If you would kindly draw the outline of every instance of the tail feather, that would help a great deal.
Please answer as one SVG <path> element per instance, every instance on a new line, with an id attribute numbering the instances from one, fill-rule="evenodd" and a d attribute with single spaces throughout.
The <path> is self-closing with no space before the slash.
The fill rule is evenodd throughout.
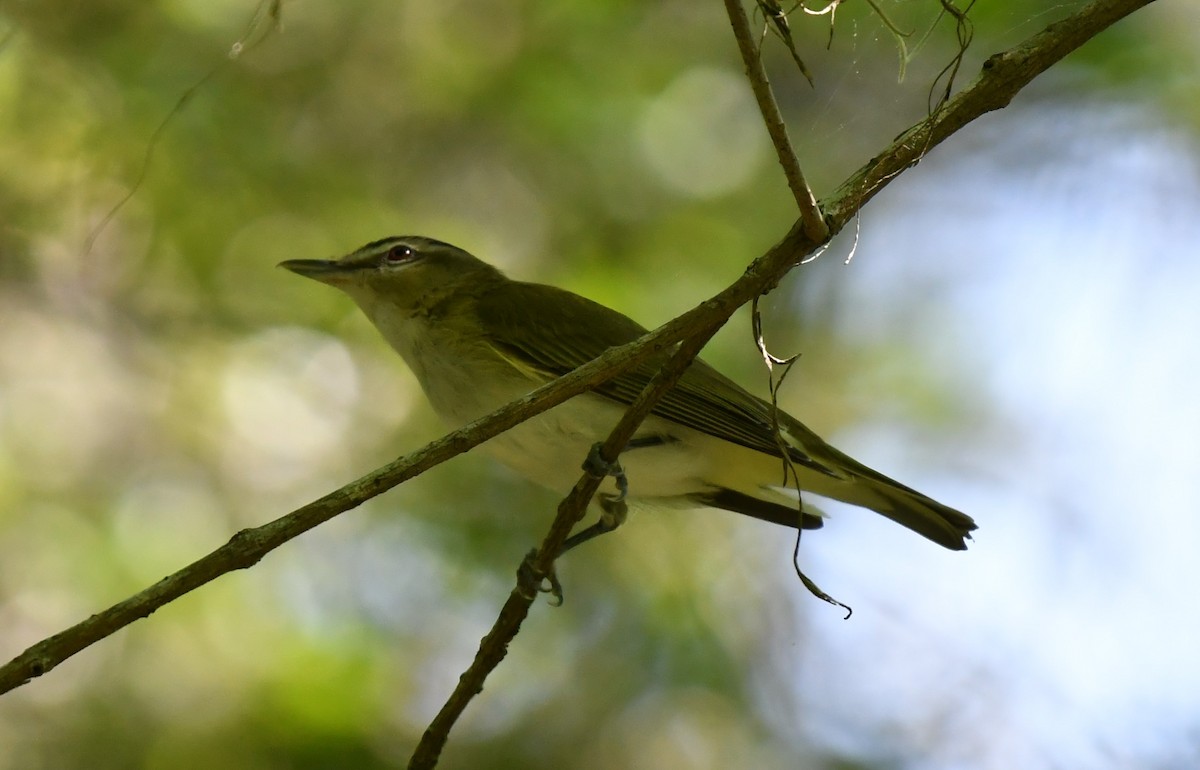
<path id="1" fill-rule="evenodd" d="M 970 533 L 978 527 L 971 517 L 945 505 L 872 469 L 826 443 L 795 419 L 789 419 L 784 430 L 794 453 L 825 469 L 827 478 L 814 477 L 809 479 L 814 490 L 819 494 L 876 511 L 911 530 L 951 550 L 965 550 Z"/>
<path id="2" fill-rule="evenodd" d="M 714 488 L 704 493 L 693 495 L 691 499 L 698 504 L 743 514 L 762 520 L 787 526 L 805 529 L 817 529 L 823 526 L 823 518 L 807 511 L 801 512 L 798 503 L 784 504 L 768 501 L 726 488 Z"/>
<path id="3" fill-rule="evenodd" d="M 874 497 L 880 500 L 878 504 L 867 503 L 868 507 L 919 534 L 951 550 L 963 550 L 967 548 L 966 541 L 977 526 L 971 517 L 897 483 L 885 486 L 872 479 L 869 483 Z"/>
<path id="4" fill-rule="evenodd" d="M 885 484 L 874 478 L 858 478 L 840 485 L 840 489 L 823 495 L 872 510 L 950 550 L 966 550 L 971 531 L 976 530 L 976 524 L 969 516 L 895 482 Z M 817 529 L 823 527 L 823 517 L 809 511 L 807 503 L 801 519 L 796 503 L 778 503 L 725 488 L 716 488 L 701 494 L 693 495 L 691 499 L 698 504 L 738 513 L 785 526 L 797 527 L 798 520 L 802 529 Z"/>

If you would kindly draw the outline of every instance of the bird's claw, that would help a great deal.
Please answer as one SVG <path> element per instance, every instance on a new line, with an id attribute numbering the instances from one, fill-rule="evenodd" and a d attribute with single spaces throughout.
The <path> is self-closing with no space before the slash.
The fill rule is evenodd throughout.
<path id="1" fill-rule="evenodd" d="M 520 596 L 529 601 L 536 599 L 538 593 L 547 593 L 551 595 L 548 601 L 551 606 L 561 606 L 563 602 L 563 589 L 552 565 L 548 573 L 542 573 L 536 569 L 534 562 L 538 553 L 536 549 L 532 549 L 524 558 L 517 572 L 517 585 L 515 589 Z"/>
<path id="2" fill-rule="evenodd" d="M 609 476 L 614 478 L 619 494 L 615 496 L 606 496 L 607 500 L 614 502 L 623 502 L 627 496 L 629 487 L 628 480 L 622 467 L 618 461 L 608 462 L 600 455 L 604 444 L 597 442 L 592 447 L 582 466 L 582 470 L 595 478 L 602 479 Z"/>

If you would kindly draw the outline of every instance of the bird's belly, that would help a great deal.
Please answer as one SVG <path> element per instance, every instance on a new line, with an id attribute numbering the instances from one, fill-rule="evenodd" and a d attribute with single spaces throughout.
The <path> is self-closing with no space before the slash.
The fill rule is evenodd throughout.
<path id="1" fill-rule="evenodd" d="M 583 474 L 582 465 L 594 444 L 604 441 L 627 409 L 598 395 L 584 393 L 534 417 L 482 444 L 481 449 L 529 480 L 564 495 Z M 389 339 L 410 364 L 438 416 L 451 428 L 458 428 L 524 396 L 540 383 L 517 374 L 508 361 L 496 356 L 493 350 L 463 345 L 462 339 L 437 336 L 433 327 L 419 345 L 409 338 Z M 651 415 L 640 427 L 635 437 L 662 436 L 672 441 L 626 450 L 619 459 L 630 483 L 630 496 L 668 498 L 688 495 L 705 490 L 706 463 L 692 451 L 698 434 L 682 426 Z M 601 492 L 616 493 L 616 482 L 608 477 L 600 487 Z"/>
<path id="2" fill-rule="evenodd" d="M 527 479 L 562 494 L 570 490 L 583 473 L 582 466 L 594 444 L 604 441 L 626 410 L 598 397 L 584 395 L 571 400 L 523 423 L 481 445 L 483 450 Z M 629 494 L 633 497 L 674 498 L 702 491 L 708 485 L 702 480 L 705 468 L 699 467 L 689 440 L 692 431 L 652 416 L 642 424 L 635 438 L 655 437 L 663 439 L 661 443 L 628 449 L 618 458 L 629 482 Z M 608 477 L 600 486 L 601 492 L 616 493 L 615 481 Z"/>
<path id="3" fill-rule="evenodd" d="M 618 457 L 628 481 L 630 498 L 654 498 L 667 503 L 721 486 L 758 496 L 760 485 L 782 483 L 781 462 L 776 458 L 724 441 L 652 414 L 640 425 L 632 445 Z M 582 394 L 530 419 L 480 445 L 482 450 L 527 479 L 562 495 L 569 491 L 583 474 L 582 465 L 595 443 L 604 441 L 628 408 L 595 394 Z M 440 358 L 438 366 L 414 367 L 436 412 L 451 428 L 457 428 L 527 394 L 537 383 L 515 378 L 502 368 L 482 375 L 455 369 L 462 356 Z M 605 478 L 599 491 L 616 493 L 615 479 Z M 426 381 L 434 373 L 437 381 Z"/>

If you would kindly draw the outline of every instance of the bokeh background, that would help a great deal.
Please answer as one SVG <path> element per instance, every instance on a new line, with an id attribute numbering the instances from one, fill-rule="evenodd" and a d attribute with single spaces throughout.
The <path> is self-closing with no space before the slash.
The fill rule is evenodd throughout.
<path id="1" fill-rule="evenodd" d="M 971 551 L 950 554 L 871 513 L 830 504 L 831 521 L 799 548 L 806 573 L 855 610 L 852 620 L 810 596 L 792 574 L 790 532 L 716 511 L 645 512 L 564 562 L 565 607 L 537 605 L 506 660 L 451 736 L 445 768 L 1186 768 L 1200 763 L 1200 631 L 1196 570 L 1200 530 L 1200 305 L 1200 111 L 1200 9 L 1185 0 L 1162 0 L 1108 31 L 1037 82 L 1007 110 L 976 122 L 890 186 L 819 260 L 796 271 L 766 301 L 768 342 L 780 355 L 803 353 L 783 392 L 783 405 L 847 452 L 975 516 L 981 526 Z M 228 56 L 259 7 L 244 0 L 0 2 L 0 659 L 9 657 L 221 545 L 235 530 L 263 523 L 441 435 L 411 376 L 344 296 L 274 268 L 284 258 L 335 256 L 386 234 L 420 233 L 455 242 L 520 277 L 568 286 L 655 326 L 719 290 L 786 231 L 795 214 L 747 88 L 719 2 L 284 2 L 279 31 L 260 26 L 237 58 Z M 556 500 L 472 452 L 421 477 L 144 619 L 0 700 L 0 768 L 365 768 L 402 766 L 510 590 L 516 565 L 549 523 Z M 799 47 L 817 80 L 810 90 L 778 43 L 768 43 L 770 68 L 803 164 L 821 196 L 926 110 L 931 81 L 954 53 L 954 34 L 931 0 L 881 4 L 911 37 L 903 82 L 896 42 L 864 4 L 845 3 L 827 49 L 828 18 L 792 14 Z M 962 72 L 1078 6 L 1023 0 L 974 8 L 975 38 Z M 705 357 L 760 394 L 767 379 L 742 313 L 708 347 Z"/>

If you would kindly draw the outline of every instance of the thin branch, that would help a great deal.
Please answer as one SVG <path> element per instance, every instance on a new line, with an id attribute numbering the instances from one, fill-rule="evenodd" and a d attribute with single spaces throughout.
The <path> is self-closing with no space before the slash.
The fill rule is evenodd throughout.
<path id="1" fill-rule="evenodd" d="M 322 523 L 462 453 L 529 418 L 593 388 L 650 357 L 691 336 L 704 333 L 712 323 L 720 324 L 771 280 L 766 268 L 752 269 L 723 292 L 630 344 L 611 349 L 591 362 L 539 388 L 528 395 L 412 453 L 270 523 L 236 533 L 225 545 L 138 593 L 33 646 L 0 668 L 0 695 L 46 673 L 76 653 L 176 599 L 228 572 L 250 567 L 275 548 Z M 776 258 L 778 273 L 786 272 L 786 259 Z"/>
<path id="2" fill-rule="evenodd" d="M 830 238 L 876 193 L 930 149 L 971 120 L 1008 104 L 1016 93 L 1038 75 L 1099 32 L 1152 0 L 1099 0 L 1072 17 L 1051 26 L 1012 51 L 989 58 L 977 80 L 949 104 L 909 130 L 842 185 L 825 210 L 835 212 L 828 218 Z M 430 724 L 410 760 L 409 770 L 434 768 L 456 720 L 482 688 L 487 675 L 499 665 L 533 602 L 514 589 L 490 632 L 482 639 L 479 651 L 441 711 Z M 782 241 L 752 264 L 745 274 L 718 298 L 743 285 L 752 291 L 742 302 L 753 300 L 824 242 L 808 237 L 810 224 L 802 217 L 807 208 L 801 204 L 802 215 Z M 614 460 L 644 416 L 728 316 L 697 332 L 697 337 L 687 339 L 664 372 L 651 382 L 609 437 L 602 455 Z M 559 513 L 538 554 L 537 568 L 545 575 L 561 545 L 600 483 L 586 473 L 559 507 Z M 742 32 L 749 33 L 748 21 L 740 27 L 733 22 L 741 46 Z M 911 137 L 922 139 L 921 153 L 914 155 Z M 746 67 L 752 83 L 756 83 L 749 60 Z M 727 0 L 732 20 L 735 14 L 730 5 L 740 0 Z M 745 14 L 738 3 L 737 12 L 745 23 Z M 765 75 L 755 88 L 766 84 Z"/>
<path id="3" fill-rule="evenodd" d="M 233 43 L 226 58 L 200 77 L 182 93 L 154 130 L 148 140 L 137 177 L 124 196 L 117 201 L 91 230 L 83 245 L 83 256 L 89 255 L 99 237 L 117 215 L 141 189 L 148 176 L 155 153 L 166 131 L 201 89 L 244 54 L 256 48 L 282 27 L 282 0 L 260 0 L 243 36 Z"/>
<path id="4" fill-rule="evenodd" d="M 830 196 L 822 201 L 821 208 L 832 231 L 836 233 L 872 198 L 897 175 L 920 160 L 927 152 L 970 122 L 987 113 L 1007 106 L 1016 94 L 1036 77 L 1105 29 L 1154 0 L 1096 0 L 1072 15 L 1052 24 L 1010 50 L 993 55 L 984 64 L 981 72 L 974 81 L 932 114 L 905 131 L 877 156 L 853 174 Z"/>
<path id="5" fill-rule="evenodd" d="M 928 99 L 931 111 L 938 109 L 951 97 L 956 79 L 968 49 L 974 39 L 974 25 L 968 15 L 976 0 L 967 0 L 965 9 L 960 9 L 950 0 L 940 0 L 942 9 L 934 23 L 926 34 L 926 40 L 932 33 L 934 28 L 943 16 L 949 15 L 954 21 L 956 38 L 958 49 L 952 59 L 931 82 Z M 938 84 L 945 81 L 939 93 Z M 918 45 L 923 44 L 924 39 Z"/>
<path id="6" fill-rule="evenodd" d="M 509 642 L 514 639 L 535 597 L 522 592 L 519 578 L 492 628 L 483 639 L 474 660 L 462 676 L 447 702 L 431 722 L 417 746 L 408 765 L 410 770 L 426 770 L 436 765 L 451 729 L 473 697 L 482 690 L 485 679 L 505 657 Z M 713 317 L 699 330 L 683 341 L 678 350 L 658 372 L 628 409 L 603 445 L 600 454 L 605 461 L 614 462 L 632 438 L 638 427 L 663 395 L 674 385 L 709 339 L 729 319 L 725 317 Z M 535 575 L 540 577 L 551 573 L 554 561 L 575 525 L 583 516 L 602 479 L 584 472 L 567 497 L 560 503 L 556 517 L 533 561 L 532 567 Z"/>
<path id="7" fill-rule="evenodd" d="M 823 219 L 816 199 L 804 176 L 788 135 L 787 129 L 769 83 L 759 48 L 755 43 L 748 16 L 740 0 L 725 0 L 725 5 L 750 84 L 789 187 L 796 201 L 806 233 L 813 242 L 822 243 L 831 236 Z"/>
<path id="8" fill-rule="evenodd" d="M 636 341 L 610 350 L 590 363 L 499 410 L 269 524 L 237 533 L 226 545 L 150 587 L 68 629 L 30 647 L 0 669 L 0 694 L 47 672 L 71 656 L 169 602 L 232 570 L 247 568 L 288 540 L 347 510 L 549 408 L 591 388 L 676 343 L 716 327 L 737 308 L 776 284 L 785 273 L 821 244 L 807 237 L 804 222 L 799 219 L 780 243 L 754 262 L 739 279 L 714 297 Z M 1008 104 L 1016 93 L 1035 77 L 1107 27 L 1153 0 L 1098 0 L 1013 49 L 988 59 L 978 79 L 938 111 L 914 126 L 842 184 L 823 206 L 831 235 L 839 232 L 863 205 L 906 168 L 919 161 L 926 152 L 975 118 Z"/>
<path id="9" fill-rule="evenodd" d="M 756 0 L 757 9 L 763 14 L 766 26 L 758 44 L 760 52 L 768 28 L 772 30 L 789 51 L 798 69 L 808 82 L 810 86 L 815 86 L 814 78 L 797 51 L 788 16 L 788 12 L 784 11 L 778 0 Z"/>

